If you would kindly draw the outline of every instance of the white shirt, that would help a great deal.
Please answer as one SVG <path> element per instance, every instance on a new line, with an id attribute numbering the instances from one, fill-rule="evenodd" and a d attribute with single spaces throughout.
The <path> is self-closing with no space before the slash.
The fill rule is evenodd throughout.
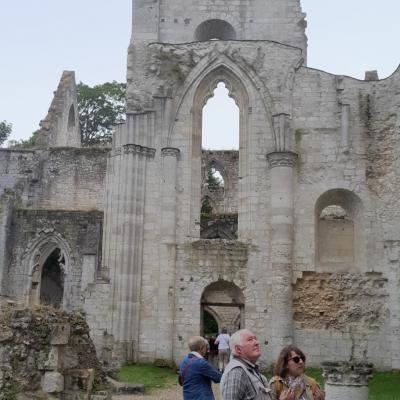
<path id="1" fill-rule="evenodd" d="M 229 349 L 229 345 L 230 337 L 229 335 L 225 333 L 222 333 L 218 335 L 216 339 L 216 342 L 218 342 L 218 350 L 224 350 Z"/>

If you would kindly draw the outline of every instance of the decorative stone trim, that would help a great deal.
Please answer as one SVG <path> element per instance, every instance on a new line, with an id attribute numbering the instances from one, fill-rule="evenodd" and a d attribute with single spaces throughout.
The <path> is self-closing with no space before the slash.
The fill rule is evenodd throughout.
<path id="1" fill-rule="evenodd" d="M 162 149 L 161 152 L 162 157 L 171 156 L 171 157 L 175 157 L 178 159 L 180 155 L 180 150 L 176 148 L 168 147 L 166 147 Z"/>
<path id="2" fill-rule="evenodd" d="M 369 381 L 372 376 L 373 364 L 365 362 L 323 362 L 321 365 L 326 383 L 330 385 L 347 386 L 368 386 Z"/>
<path id="3" fill-rule="evenodd" d="M 112 151 L 111 156 L 113 157 L 121 155 L 122 151 L 121 147 L 117 147 L 119 148 L 116 148 Z"/>
<path id="4" fill-rule="evenodd" d="M 267 159 L 271 168 L 280 167 L 294 167 L 296 163 L 298 156 L 296 153 L 287 151 L 289 152 L 274 152 L 267 154 Z"/>
<path id="5" fill-rule="evenodd" d="M 152 148 L 147 147 L 135 144 L 127 144 L 123 146 L 124 152 L 124 154 L 137 154 L 142 155 L 148 157 L 154 157 L 155 155 L 156 150 Z"/>

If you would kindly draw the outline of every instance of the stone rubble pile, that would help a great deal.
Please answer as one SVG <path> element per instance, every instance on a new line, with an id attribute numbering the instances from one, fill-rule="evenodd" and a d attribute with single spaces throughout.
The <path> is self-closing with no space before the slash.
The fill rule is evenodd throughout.
<path id="1" fill-rule="evenodd" d="M 33 309 L 16 308 L 10 305 L 0 310 L 0 400 L 107 400 L 111 398 L 107 389 L 106 379 L 96 355 L 95 349 L 89 334 L 89 329 L 82 314 L 71 314 L 49 307 L 40 307 Z"/>

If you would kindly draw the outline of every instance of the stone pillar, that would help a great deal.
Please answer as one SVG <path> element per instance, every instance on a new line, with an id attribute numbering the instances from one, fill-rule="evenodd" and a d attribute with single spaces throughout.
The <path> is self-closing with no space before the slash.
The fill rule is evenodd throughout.
<path id="1" fill-rule="evenodd" d="M 160 255 L 159 278 L 158 303 L 158 324 L 156 358 L 158 359 L 173 360 L 172 346 L 173 342 L 173 335 L 174 313 L 176 255 L 176 201 L 177 167 L 180 150 L 168 147 L 162 149 L 162 194 L 161 217 L 161 232 Z"/>
<path id="2" fill-rule="evenodd" d="M 326 362 L 322 364 L 323 374 L 325 381 L 326 400 L 341 400 L 345 399 L 358 400 L 368 400 L 368 383 L 372 375 L 373 364 L 369 363 L 345 362 Z"/>
<path id="3" fill-rule="evenodd" d="M 294 213 L 293 174 L 294 168 L 297 158 L 295 153 L 287 151 L 269 153 L 267 157 L 270 167 L 271 191 L 271 237 L 270 250 L 272 298 L 271 320 L 273 324 L 272 329 L 271 337 L 272 357 L 276 359 L 282 347 L 293 342 L 292 283 L 293 243 L 293 211 Z"/>
<path id="4" fill-rule="evenodd" d="M 14 202 L 13 195 L 3 194 L 0 199 L 0 295 L 8 295 L 7 286 L 8 288 L 7 275 L 8 277 L 7 271 L 9 258 L 7 248 L 7 239 L 9 236 L 10 225 Z"/>
<path id="5" fill-rule="evenodd" d="M 390 330 L 389 332 L 391 344 L 391 369 L 400 370 L 400 241 L 388 240 L 384 242 L 384 247 L 387 261 L 388 281 L 389 300 L 388 302 L 390 313 Z"/>
<path id="6" fill-rule="evenodd" d="M 136 361 L 137 357 L 140 315 L 140 305 L 142 274 L 145 189 L 147 160 L 155 156 L 155 149 L 135 144 L 129 143 L 133 138 L 128 138 L 129 127 L 122 125 L 117 130 L 114 140 L 112 157 L 109 161 L 107 174 L 106 189 L 105 219 L 103 261 L 104 269 L 109 269 L 113 288 L 111 329 L 121 361 Z M 147 132 L 143 129 L 138 132 L 143 135 Z M 135 126 L 129 128 L 134 131 Z"/>

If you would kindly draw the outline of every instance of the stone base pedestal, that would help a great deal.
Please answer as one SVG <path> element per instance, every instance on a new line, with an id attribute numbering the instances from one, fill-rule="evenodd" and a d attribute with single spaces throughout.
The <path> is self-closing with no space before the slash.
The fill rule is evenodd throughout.
<path id="1" fill-rule="evenodd" d="M 368 400 L 368 383 L 372 375 L 373 364 L 369 363 L 345 362 L 326 362 L 322 364 L 323 374 L 325 381 L 326 400 L 341 400 L 345 399 L 358 400 Z"/>

